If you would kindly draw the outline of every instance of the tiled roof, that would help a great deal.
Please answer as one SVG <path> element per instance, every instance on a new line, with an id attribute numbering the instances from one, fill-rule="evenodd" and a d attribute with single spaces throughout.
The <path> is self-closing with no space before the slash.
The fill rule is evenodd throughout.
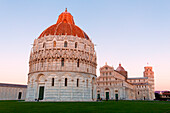
<path id="1" fill-rule="evenodd" d="M 2 83 L 0 83 L 0 87 L 12 87 L 23 88 L 27 88 L 27 85 L 15 84 Z"/>
<path id="2" fill-rule="evenodd" d="M 148 85 L 148 83 L 131 83 L 134 85 Z"/>
<path id="3" fill-rule="evenodd" d="M 134 78 L 126 78 L 129 79 L 147 79 L 149 77 L 136 77 Z"/>

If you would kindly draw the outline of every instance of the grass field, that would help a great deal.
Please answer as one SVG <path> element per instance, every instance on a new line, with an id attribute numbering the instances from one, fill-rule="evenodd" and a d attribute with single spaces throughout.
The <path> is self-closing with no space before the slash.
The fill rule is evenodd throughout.
<path id="1" fill-rule="evenodd" d="M 43 113 L 56 113 L 60 112 L 69 113 L 82 113 L 86 112 L 87 113 L 91 112 L 96 113 L 104 113 L 108 112 L 123 113 L 170 113 L 170 102 L 160 101 L 117 101 L 119 102 L 113 101 L 94 102 L 35 102 L 7 101 L 0 101 L 0 113 L 8 112 L 9 113 Z"/>

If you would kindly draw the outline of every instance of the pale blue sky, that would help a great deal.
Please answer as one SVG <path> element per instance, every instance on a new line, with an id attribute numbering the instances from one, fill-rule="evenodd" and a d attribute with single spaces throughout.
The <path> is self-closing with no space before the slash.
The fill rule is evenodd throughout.
<path id="1" fill-rule="evenodd" d="M 69 12 L 73 15 L 76 24 L 85 31 L 96 45 L 96 49 L 98 61 L 98 68 L 108 62 L 109 65 L 113 65 L 115 70 L 120 61 L 127 71 L 128 71 L 129 77 L 139 77 L 143 76 L 144 65 L 145 67 L 148 61 L 151 66 L 152 64 L 155 74 L 156 86 L 156 90 L 163 90 L 170 89 L 170 15 L 170 0 L 86 0 L 82 1 L 78 0 L 50 0 L 46 1 L 40 0 L 31 0 L 27 1 L 19 0 L 14 1 L 10 0 L 0 0 L 0 43 L 0 82 L 19 83 L 26 84 L 27 80 L 29 56 L 33 41 L 33 40 L 39 36 L 41 32 L 51 25 L 56 23 L 58 17 L 65 9 L 67 7 Z M 99 70 L 97 70 L 98 74 L 99 77 Z"/>

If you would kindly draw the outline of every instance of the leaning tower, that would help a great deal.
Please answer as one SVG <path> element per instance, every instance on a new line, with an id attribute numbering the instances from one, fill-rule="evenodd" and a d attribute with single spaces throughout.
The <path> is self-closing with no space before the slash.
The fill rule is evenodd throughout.
<path id="1" fill-rule="evenodd" d="M 83 30 L 76 26 L 72 15 L 66 10 L 60 14 L 56 23 L 56 24 L 52 25 L 42 32 L 38 38 L 34 40 L 33 46 L 31 50 L 29 64 L 28 85 L 27 90 L 26 101 L 33 101 L 37 100 L 46 101 L 91 101 L 96 99 L 96 68 L 97 64 L 96 59 L 97 61 L 94 45 L 88 36 Z"/>
<path id="2" fill-rule="evenodd" d="M 151 66 L 147 66 L 143 68 L 145 69 L 144 73 L 144 77 L 148 77 L 148 81 L 149 91 L 149 99 L 151 100 L 155 99 L 155 95 L 154 90 L 155 92 L 154 78 L 154 73 Z"/>

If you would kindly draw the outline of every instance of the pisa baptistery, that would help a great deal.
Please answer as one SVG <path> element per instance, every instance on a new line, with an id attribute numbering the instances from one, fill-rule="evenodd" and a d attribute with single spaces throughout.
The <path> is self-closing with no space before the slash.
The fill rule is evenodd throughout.
<path id="1" fill-rule="evenodd" d="M 96 54 L 94 49 L 94 45 L 88 36 L 83 30 L 76 26 L 72 15 L 66 10 L 60 14 L 56 23 L 56 24 L 52 25 L 42 32 L 38 38 L 34 40 L 33 46 L 31 50 L 29 62 L 28 86 L 27 88 L 26 101 L 33 101 L 37 100 L 44 101 L 91 101 L 96 100 L 96 70 L 97 64 L 96 59 Z"/>

